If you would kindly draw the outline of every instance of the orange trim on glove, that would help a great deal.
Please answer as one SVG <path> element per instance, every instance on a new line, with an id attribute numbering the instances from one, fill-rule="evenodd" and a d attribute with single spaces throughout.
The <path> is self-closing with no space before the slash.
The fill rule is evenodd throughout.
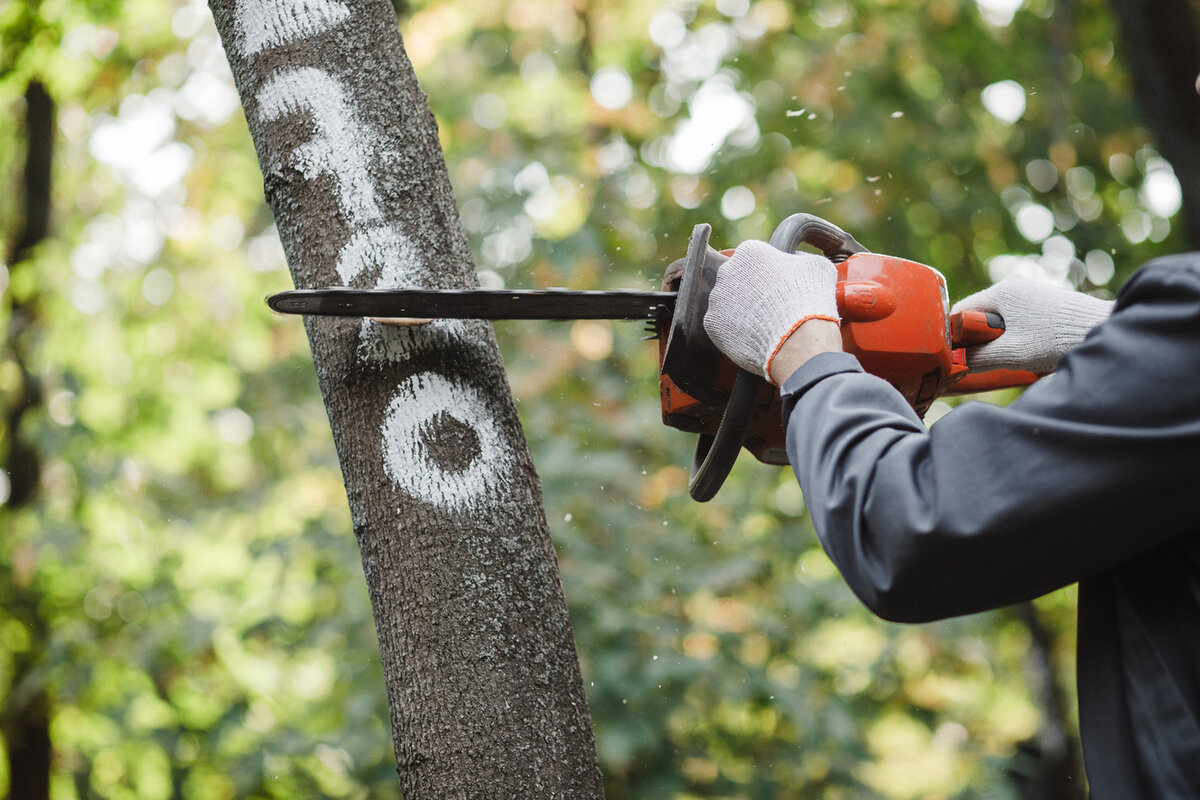
<path id="1" fill-rule="evenodd" d="M 794 323 L 788 330 L 779 340 L 777 344 L 767 359 L 764 366 L 764 374 L 767 381 L 773 385 L 777 385 L 771 377 L 770 369 L 774 359 L 787 340 L 805 323 L 812 320 L 823 320 L 832 322 L 840 325 L 841 321 L 839 317 L 820 314 L 815 314 L 803 317 Z"/>

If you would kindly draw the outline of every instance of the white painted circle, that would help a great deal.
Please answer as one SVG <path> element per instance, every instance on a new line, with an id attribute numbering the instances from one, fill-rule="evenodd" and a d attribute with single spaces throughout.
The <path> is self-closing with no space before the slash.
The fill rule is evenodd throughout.
<path id="1" fill-rule="evenodd" d="M 514 461 L 512 450 L 486 400 L 478 390 L 460 381 L 432 372 L 424 372 L 411 377 L 400 384 L 386 412 L 382 428 L 382 451 L 385 471 L 401 490 L 418 500 L 449 510 L 461 512 L 474 510 L 495 496 L 509 484 Z M 447 469 L 433 460 L 424 441 L 424 434 L 439 416 L 445 414 L 473 431 L 478 442 L 478 453 L 463 469 Z"/>

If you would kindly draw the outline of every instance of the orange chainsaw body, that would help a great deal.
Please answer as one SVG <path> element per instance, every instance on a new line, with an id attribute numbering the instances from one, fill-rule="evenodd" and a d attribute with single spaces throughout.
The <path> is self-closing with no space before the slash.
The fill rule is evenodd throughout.
<path id="1" fill-rule="evenodd" d="M 950 315 L 946 283 L 942 274 L 927 265 L 895 257 L 861 251 L 838 263 L 837 297 L 844 351 L 854 355 L 865 370 L 891 383 L 921 417 L 939 396 L 1031 383 L 1036 375 L 1007 373 L 1000 381 L 975 378 L 959 391 L 954 390 L 967 376 L 964 346 L 985 342 L 1001 333 L 982 312 Z M 690 251 L 687 259 L 674 263 L 665 275 L 662 288 L 681 292 L 674 318 L 658 322 L 660 350 L 660 391 L 663 420 L 666 426 L 712 436 L 719 425 L 738 368 L 695 328 L 707 307 L 707 292 L 718 265 L 728 259 L 729 252 L 719 253 L 706 246 L 703 254 Z M 761 462 L 780 465 L 788 463 L 779 388 L 764 383 L 744 445 Z M 685 298 L 684 273 L 690 269 L 709 277 L 703 292 L 692 278 L 691 295 L 703 298 L 701 303 Z"/>

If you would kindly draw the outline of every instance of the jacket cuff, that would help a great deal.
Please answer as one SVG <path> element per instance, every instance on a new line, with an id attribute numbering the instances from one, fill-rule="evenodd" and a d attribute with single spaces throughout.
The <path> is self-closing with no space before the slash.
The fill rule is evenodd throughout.
<path id="1" fill-rule="evenodd" d="M 856 357 L 848 353 L 840 352 L 819 353 L 810 359 L 795 371 L 780 387 L 786 403 L 790 396 L 798 396 L 821 380 L 835 374 L 864 371 Z"/>

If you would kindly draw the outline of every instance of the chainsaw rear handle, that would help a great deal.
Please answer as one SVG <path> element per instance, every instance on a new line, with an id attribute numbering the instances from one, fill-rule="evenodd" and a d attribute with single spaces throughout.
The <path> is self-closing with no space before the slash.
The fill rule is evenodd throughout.
<path id="1" fill-rule="evenodd" d="M 1004 389 L 1026 387 L 1037 381 L 1043 375 L 1029 371 L 1019 370 L 996 369 L 978 373 L 973 373 L 966 375 L 946 391 L 942 396 L 957 396 Z"/>
<path id="2" fill-rule="evenodd" d="M 995 312 L 973 311 L 959 311 L 950 316 L 951 338 L 954 348 L 974 347 L 995 340 L 1005 332 L 1005 324 L 1002 316 Z M 1031 371 L 999 369 L 967 374 L 961 378 L 943 394 L 951 396 L 963 395 L 1008 388 L 1024 387 L 1032 384 L 1042 376 Z"/>
<path id="3" fill-rule="evenodd" d="M 1005 330 L 1005 321 L 999 313 L 979 311 L 958 311 L 950 316 L 951 340 L 954 348 L 978 346 L 996 340 Z"/>

